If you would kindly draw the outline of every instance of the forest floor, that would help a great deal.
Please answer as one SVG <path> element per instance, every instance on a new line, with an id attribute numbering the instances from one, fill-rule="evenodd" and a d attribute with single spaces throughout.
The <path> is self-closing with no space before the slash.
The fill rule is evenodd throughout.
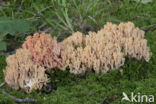
<path id="1" fill-rule="evenodd" d="M 125 22 L 130 21 L 134 23 L 137 27 L 142 28 L 155 25 L 156 23 L 156 0 L 154 0 L 150 3 L 135 2 L 138 0 L 104 0 L 106 1 L 98 0 L 44 0 L 44 2 L 41 0 L 36 0 L 36 2 L 33 0 L 6 0 L 4 1 L 0 0 L 0 17 L 9 17 L 13 19 L 25 19 L 31 22 L 31 26 L 28 32 L 22 34 L 20 33 L 7 43 L 15 48 L 18 48 L 24 40 L 26 36 L 35 32 L 46 32 L 58 37 L 60 41 L 70 35 L 75 31 L 80 31 L 86 33 L 89 31 L 97 31 L 102 28 L 106 22 L 111 22 L 117 24 L 121 22 Z M 55 88 L 50 93 L 46 94 L 42 92 L 38 91 L 34 91 L 30 94 L 26 94 L 23 90 L 16 91 L 11 89 L 6 85 L 0 87 L 0 104 L 15 104 L 16 102 L 9 97 L 2 94 L 2 89 L 3 89 L 10 94 L 19 98 L 32 98 L 37 99 L 37 104 L 103 104 L 131 104 L 131 102 L 125 101 L 122 102 L 121 100 L 123 96 L 122 93 L 124 92 L 130 96 L 132 91 L 137 95 L 138 93 L 143 94 L 156 96 L 156 29 L 151 29 L 145 33 L 145 37 L 148 41 L 148 45 L 152 53 L 152 56 L 149 62 L 142 61 L 138 61 L 134 59 L 126 59 L 125 65 L 104 75 L 99 75 L 92 72 L 87 73 L 81 76 L 76 76 L 71 74 L 67 71 L 64 72 L 58 71 L 54 74 L 50 74 L 51 83 Z M 3 71 L 6 66 L 6 54 L 0 54 L 0 83 L 4 82 L 4 78 Z"/>

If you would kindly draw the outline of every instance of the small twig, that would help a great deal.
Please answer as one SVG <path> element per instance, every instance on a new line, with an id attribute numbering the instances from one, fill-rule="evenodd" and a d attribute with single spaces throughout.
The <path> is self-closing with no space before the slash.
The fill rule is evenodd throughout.
<path id="1" fill-rule="evenodd" d="M 2 89 L 2 94 L 3 94 L 11 98 L 16 102 L 21 103 L 30 103 L 37 102 L 37 100 L 35 99 L 27 99 L 29 98 L 23 99 L 17 98 L 11 95 L 4 91 L 6 90 Z"/>
<path id="2" fill-rule="evenodd" d="M 14 51 L 7 52 L 6 55 L 8 56 L 16 52 L 16 50 L 12 50 Z"/>
<path id="3" fill-rule="evenodd" d="M 53 30 L 49 27 L 45 29 L 42 31 L 43 30 L 39 30 L 39 33 L 49 33 Z"/>
<path id="4" fill-rule="evenodd" d="M 101 104 L 106 104 L 106 101 L 107 97 L 104 97 L 104 98 Z"/>
<path id="5" fill-rule="evenodd" d="M 97 24 L 96 20 L 92 17 L 90 16 L 87 17 L 90 18 L 93 22 Z"/>
<path id="6" fill-rule="evenodd" d="M 146 32 L 150 31 L 148 30 L 156 29 L 156 24 L 151 25 L 142 27 L 141 26 L 141 30 L 144 30 Z"/>
<path id="7" fill-rule="evenodd" d="M 4 84 L 5 86 L 5 81 L 1 83 L 0 86 L 1 88 Z"/>

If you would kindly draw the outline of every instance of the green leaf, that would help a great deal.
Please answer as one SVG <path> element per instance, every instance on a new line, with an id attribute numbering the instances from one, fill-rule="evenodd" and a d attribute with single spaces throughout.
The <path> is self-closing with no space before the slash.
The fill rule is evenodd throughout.
<path id="1" fill-rule="evenodd" d="M 30 23 L 27 21 L 23 19 L 15 19 L 11 20 L 10 18 L 0 18 L 0 32 L 7 32 L 11 34 L 15 34 L 16 32 L 23 33 L 28 31 L 30 26 Z"/>
<path id="2" fill-rule="evenodd" d="M 4 32 L 0 34 L 0 39 L 3 39 L 8 33 L 9 32 Z"/>
<path id="3" fill-rule="evenodd" d="M 2 41 L 0 41 L 0 51 L 6 51 L 6 42 Z"/>

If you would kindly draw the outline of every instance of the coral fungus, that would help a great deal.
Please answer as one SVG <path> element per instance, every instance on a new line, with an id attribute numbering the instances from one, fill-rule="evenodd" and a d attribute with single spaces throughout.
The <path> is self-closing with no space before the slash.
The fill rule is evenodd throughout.
<path id="1" fill-rule="evenodd" d="M 62 50 L 63 49 L 64 49 L 68 46 L 81 46 L 83 44 L 85 36 L 80 32 L 76 32 L 74 33 L 69 37 L 62 42 L 60 43 L 59 44 Z"/>
<path id="2" fill-rule="evenodd" d="M 7 66 L 5 71 L 4 69 L 5 80 L 8 85 L 12 88 L 17 90 L 18 89 L 20 88 L 25 90 L 28 93 L 32 91 L 34 89 L 41 89 L 43 85 L 45 85 L 48 81 L 47 75 L 45 73 L 45 69 L 43 67 L 35 65 L 32 60 L 32 57 L 30 52 L 26 49 L 18 49 L 14 55 L 10 55 L 6 60 L 7 62 Z"/>
<path id="3" fill-rule="evenodd" d="M 42 34 L 35 33 L 33 36 L 29 36 L 27 37 L 25 43 L 24 41 L 23 48 L 24 48 L 28 49 L 31 53 L 33 57 L 33 61 L 37 64 L 44 67 L 48 70 L 51 68 L 60 67 L 63 65 L 62 60 L 60 57 L 60 48 L 58 44 L 57 45 L 57 41 L 56 38 L 52 38 L 49 34 L 42 33 Z"/>
<path id="4" fill-rule="evenodd" d="M 75 50 L 73 46 L 68 46 L 61 54 L 63 59 L 65 62 L 66 66 L 69 66 L 70 70 L 71 73 L 78 74 L 84 73 L 87 69 L 92 69 L 96 71 L 94 72 L 101 73 L 105 73 L 111 69 L 117 68 L 123 65 L 124 63 L 124 59 L 123 54 L 121 51 L 121 47 L 117 44 L 113 44 L 110 42 L 105 41 L 105 39 L 102 35 L 98 35 L 95 33 L 90 32 L 89 35 L 86 35 L 84 43 L 87 46 L 85 47 L 79 47 L 76 49 Z"/>
<path id="5" fill-rule="evenodd" d="M 124 52 L 127 57 L 132 58 L 136 58 L 138 60 L 144 59 L 145 61 L 149 61 L 152 54 L 153 53 L 149 52 L 149 48 L 147 46 L 147 40 L 146 39 L 132 38 L 126 38 L 125 41 L 124 48 Z"/>
<path id="6" fill-rule="evenodd" d="M 100 30 L 96 33 L 97 32 L 89 32 L 88 35 L 83 35 L 82 33 L 78 32 L 73 33 L 70 37 L 59 43 L 57 42 L 56 38 L 53 38 L 48 34 L 43 33 L 41 34 L 36 33 L 32 36 L 28 36 L 21 49 L 18 49 L 14 55 L 10 55 L 7 59 L 7 66 L 5 71 L 4 69 L 5 80 L 11 88 L 17 89 L 22 88 L 27 92 L 31 92 L 33 88 L 34 89 L 41 89 L 43 85 L 47 84 L 48 78 L 44 71 L 57 67 L 61 70 L 66 70 L 67 67 L 69 67 L 71 73 L 80 74 L 84 73 L 89 70 L 93 70 L 97 73 L 105 73 L 111 70 L 118 68 L 123 65 L 125 61 L 125 57 L 134 58 L 138 60 L 142 60 L 149 61 L 152 54 L 148 46 L 147 45 L 147 41 L 144 37 L 144 31 L 140 30 L 139 28 L 135 27 L 133 23 L 129 22 L 125 23 L 121 23 L 118 25 L 113 24 L 108 22 L 104 27 L 104 28 Z"/>
<path id="7" fill-rule="evenodd" d="M 143 59 L 147 61 L 149 61 L 150 57 L 151 57 L 151 53 L 148 48 L 146 39 L 144 39 L 144 31 L 141 30 L 135 27 L 133 23 L 129 22 L 125 23 L 120 23 L 119 26 L 108 22 L 104 27 L 104 28 L 97 32 L 98 33 L 93 32 L 89 32 L 89 34 L 87 35 L 82 35 L 82 33 L 78 32 L 75 33 L 71 36 L 63 41 L 61 44 L 65 44 L 63 45 L 67 47 L 61 52 L 61 56 L 63 60 L 64 62 L 65 60 L 65 67 L 69 66 L 70 70 L 71 73 L 78 74 L 86 72 L 86 70 L 91 69 L 95 70 L 95 72 L 100 73 L 104 73 L 112 69 L 117 68 L 123 65 L 124 65 L 125 56 L 131 58 L 135 58 L 139 60 Z M 76 49 L 73 46 L 77 45 L 81 46 Z M 84 46 L 86 47 L 82 47 L 82 45 Z"/>
<path id="8" fill-rule="evenodd" d="M 152 54 L 150 51 L 148 46 L 147 45 L 147 41 L 148 40 L 144 39 L 144 31 L 141 30 L 137 28 L 135 28 L 134 24 L 130 22 L 126 22 L 128 23 L 120 23 L 118 27 L 117 25 L 111 23 L 107 23 L 104 27 L 104 29 L 102 29 L 96 34 L 99 35 L 103 35 L 103 36 L 105 39 L 105 41 L 109 41 L 113 43 L 119 44 L 122 49 L 123 49 L 123 53 L 124 53 L 126 57 L 133 58 L 135 58 L 139 60 L 144 59 L 145 61 L 149 61 L 150 58 Z"/>

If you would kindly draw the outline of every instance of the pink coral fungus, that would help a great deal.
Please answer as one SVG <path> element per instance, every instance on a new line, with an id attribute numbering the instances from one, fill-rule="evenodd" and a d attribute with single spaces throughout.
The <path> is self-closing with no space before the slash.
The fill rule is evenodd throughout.
<path id="1" fill-rule="evenodd" d="M 35 63 L 44 67 L 48 70 L 51 68 L 59 67 L 63 66 L 62 59 L 60 57 L 60 48 L 58 44 L 57 45 L 57 41 L 56 38 L 52 38 L 49 34 L 42 33 L 42 34 L 35 33 L 33 36 L 29 36 L 27 37 L 25 43 L 24 41 L 23 48 L 24 48 L 28 49 L 31 53 L 33 57 L 33 60 Z"/>

